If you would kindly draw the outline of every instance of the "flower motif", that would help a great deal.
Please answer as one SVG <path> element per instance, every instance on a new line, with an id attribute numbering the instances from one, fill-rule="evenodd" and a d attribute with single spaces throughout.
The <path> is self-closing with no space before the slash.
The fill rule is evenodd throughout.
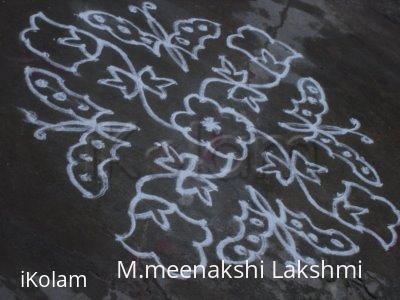
<path id="1" fill-rule="evenodd" d="M 213 117 L 204 117 L 203 121 L 200 122 L 203 127 L 204 127 L 206 131 L 211 132 L 216 132 L 217 134 L 220 132 L 221 128 L 220 123 L 216 121 L 215 120 Z"/>
<path id="2" fill-rule="evenodd" d="M 247 145 L 253 143 L 255 138 L 254 133 L 254 127 L 253 123 L 233 109 L 226 107 L 222 107 L 214 100 L 194 94 L 190 94 L 184 100 L 186 110 L 175 112 L 171 117 L 171 122 L 175 128 L 181 132 L 188 140 L 198 145 L 205 147 L 210 151 L 220 157 L 225 158 L 233 158 L 238 160 L 242 160 L 247 157 Z"/>

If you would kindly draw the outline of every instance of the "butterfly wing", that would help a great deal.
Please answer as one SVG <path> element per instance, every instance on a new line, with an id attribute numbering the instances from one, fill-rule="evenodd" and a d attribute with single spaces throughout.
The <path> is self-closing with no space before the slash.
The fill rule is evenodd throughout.
<path id="1" fill-rule="evenodd" d="M 205 48 L 205 42 L 210 39 L 217 39 L 220 35 L 221 32 L 219 24 L 205 19 L 192 18 L 185 20 L 179 20 L 174 23 L 174 31 L 163 43 L 167 52 L 175 62 L 184 72 L 188 72 L 189 70 L 186 59 L 183 54 L 185 53 L 193 59 L 197 60 L 199 51 Z"/>
<path id="2" fill-rule="evenodd" d="M 159 51 L 160 43 L 159 38 L 155 35 L 149 32 L 143 30 L 135 23 L 121 17 L 106 12 L 95 10 L 89 10 L 79 14 L 79 15 L 86 23 L 95 28 L 107 32 L 120 41 L 127 44 L 146 47 L 150 51 L 159 56 L 160 55 Z M 142 11 L 137 10 L 134 14 L 138 14 Z"/>
<path id="3" fill-rule="evenodd" d="M 268 248 L 270 243 L 270 239 L 274 228 L 274 224 L 272 224 L 268 215 L 252 207 L 251 203 L 243 200 L 239 200 L 239 204 L 241 208 L 241 215 L 233 215 L 233 219 L 238 229 L 234 236 L 227 236 L 218 243 L 217 248 L 217 254 L 220 259 L 230 264 L 244 264 L 247 262 L 251 263 L 261 256 L 264 255 Z"/>
<path id="4" fill-rule="evenodd" d="M 351 169 L 353 173 L 361 180 L 366 183 L 373 186 L 382 186 L 382 182 L 379 175 L 373 166 L 361 155 L 357 151 L 351 147 L 345 144 L 340 142 L 330 135 L 324 134 L 320 134 L 315 137 L 309 138 L 310 141 L 315 143 L 324 149 L 330 157 L 339 159 L 346 163 Z"/>
<path id="5" fill-rule="evenodd" d="M 117 154 L 118 149 L 122 147 L 130 147 L 129 143 L 120 140 L 108 135 L 94 131 L 90 131 L 82 135 L 79 142 L 71 147 L 67 153 L 67 158 L 68 162 L 67 169 L 68 175 L 73 185 L 81 192 L 84 197 L 93 199 L 104 195 L 109 185 L 109 180 L 106 168 L 111 162 L 120 160 Z"/>
<path id="6" fill-rule="evenodd" d="M 191 18 L 189 19 L 176 21 L 173 26 L 174 30 L 169 39 L 170 43 L 174 45 L 174 48 L 179 50 L 189 55 L 193 59 L 198 59 L 198 52 L 203 49 L 205 49 L 205 42 L 210 39 L 218 39 L 221 33 L 220 24 L 213 22 L 209 20 L 198 18 Z"/>
<path id="7" fill-rule="evenodd" d="M 25 78 L 30 91 L 43 103 L 52 109 L 80 120 L 87 119 L 96 118 L 104 114 L 111 114 L 112 112 L 101 107 L 92 102 L 87 95 L 81 95 L 67 88 L 64 83 L 64 79 L 58 75 L 45 69 L 30 67 L 25 67 Z"/>
<path id="8" fill-rule="evenodd" d="M 277 200 L 280 212 L 279 221 L 281 229 L 287 233 L 294 234 L 299 239 L 309 244 L 313 248 L 319 252 L 324 254 L 341 256 L 352 255 L 358 252 L 359 248 L 351 239 L 341 232 L 335 229 L 326 229 L 316 226 L 312 221 L 309 216 L 302 212 L 296 212 L 289 209 L 285 205 L 281 200 Z M 300 249 L 296 249 L 296 251 Z"/>
<path id="9" fill-rule="evenodd" d="M 309 76 L 308 78 L 302 78 L 298 81 L 297 86 L 301 96 L 300 100 L 292 100 L 293 108 L 290 110 L 285 110 L 286 114 L 290 114 L 314 124 L 320 124 L 323 116 L 327 113 L 329 109 L 324 91 L 318 82 Z"/>

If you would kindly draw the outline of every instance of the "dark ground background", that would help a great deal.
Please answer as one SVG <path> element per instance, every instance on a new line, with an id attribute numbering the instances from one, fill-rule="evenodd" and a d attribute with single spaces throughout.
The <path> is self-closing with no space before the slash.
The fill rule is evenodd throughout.
<path id="1" fill-rule="evenodd" d="M 360 299 L 377 298 L 398 299 L 400 292 L 400 252 L 397 245 L 386 253 L 368 238 L 360 240 L 361 251 L 352 261 L 363 260 L 366 272 L 363 280 L 274 281 L 268 280 L 213 281 L 209 280 L 195 281 L 115 280 L 115 261 L 133 259 L 114 240 L 114 234 L 124 231 L 130 222 L 126 217 L 126 208 L 134 193 L 134 179 L 150 171 L 151 160 L 143 159 L 143 154 L 160 134 L 156 129 L 134 138 L 142 142 L 126 160 L 112 167 L 111 188 L 104 197 L 94 202 L 85 200 L 70 184 L 65 174 L 65 151 L 75 137 L 51 138 L 42 143 L 32 137 L 34 127 L 23 122 L 17 107 L 29 107 L 33 97 L 25 85 L 22 69 L 27 65 L 46 67 L 45 63 L 27 51 L 18 39 L 19 32 L 27 26 L 29 16 L 40 10 L 61 22 L 71 22 L 73 14 L 86 9 L 103 9 L 118 13 L 119 9 L 125 8 L 131 1 L 115 1 L 1 0 L 0 5 L 0 53 L 2 61 L 0 71 L 0 133 L 0 299 L 123 299 L 128 298 L 151 299 L 217 299 L 271 299 Z M 363 124 L 362 130 L 376 141 L 363 152 L 378 170 L 384 183 L 380 193 L 399 207 L 400 134 L 400 0 L 341 0 L 264 0 L 255 1 L 233 0 L 206 0 L 198 1 L 176 0 L 156 0 L 163 23 L 172 23 L 176 18 L 202 17 L 219 22 L 225 30 L 232 32 L 239 26 L 250 24 L 265 30 L 275 37 L 288 43 L 304 55 L 305 59 L 293 70 L 298 74 L 315 77 L 325 89 L 331 109 L 329 117 L 333 123 L 346 124 L 349 117 L 354 116 Z M 22 290 L 18 285 L 19 273 L 21 269 L 46 273 L 53 270 L 66 274 L 87 274 L 89 280 L 87 290 Z M 128 121 L 132 118 L 146 122 L 143 111 L 126 112 L 130 104 L 115 101 L 113 109 Z M 186 85 L 188 89 L 199 85 L 196 79 L 207 66 L 201 66 L 199 75 L 193 75 Z M 184 148 L 186 142 L 172 133 L 162 132 L 167 137 L 173 139 Z M 205 60 L 216 64 L 210 53 Z M 237 177 L 234 182 L 248 180 Z"/>

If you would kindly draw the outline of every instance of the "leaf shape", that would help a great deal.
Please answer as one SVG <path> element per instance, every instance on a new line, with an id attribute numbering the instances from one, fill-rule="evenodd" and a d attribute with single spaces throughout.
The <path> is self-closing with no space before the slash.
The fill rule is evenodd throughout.
<path id="1" fill-rule="evenodd" d="M 99 79 L 98 82 L 100 84 L 112 87 L 120 90 L 123 95 L 125 99 L 131 100 L 138 95 L 139 91 L 139 76 L 128 71 L 126 71 L 118 67 L 114 66 L 108 66 L 107 71 L 111 74 L 112 78 L 103 79 Z"/>
<path id="2" fill-rule="evenodd" d="M 262 166 L 257 168 L 257 172 L 266 174 L 270 175 L 270 174 L 274 175 L 280 184 L 284 186 L 287 186 L 293 182 L 294 178 L 294 173 L 289 164 L 284 160 L 275 155 L 270 152 L 263 152 L 262 155 L 266 163 L 266 164 Z"/>
<path id="3" fill-rule="evenodd" d="M 144 89 L 157 95 L 162 99 L 166 99 L 167 95 L 166 88 L 172 85 L 176 85 L 177 84 L 175 80 L 169 78 L 157 77 L 152 67 L 148 66 L 139 71 L 139 75 L 141 78 L 141 82 L 143 86 Z"/>
<path id="4" fill-rule="evenodd" d="M 204 204 L 208 206 L 212 206 L 212 201 L 211 192 L 218 191 L 218 186 L 209 180 L 194 173 L 191 174 L 186 172 L 180 171 L 178 177 L 176 187 L 179 194 L 189 196 L 193 195 L 197 195 Z"/>
<path id="5" fill-rule="evenodd" d="M 319 177 L 319 174 L 327 173 L 328 171 L 329 170 L 325 167 L 314 163 L 312 163 L 306 159 L 306 157 L 296 150 L 295 149 L 292 153 L 292 164 L 295 168 L 296 170 L 296 174 L 299 176 L 303 179 L 319 184 L 321 183 L 321 181 Z"/>
<path id="6" fill-rule="evenodd" d="M 190 172 L 194 171 L 199 159 L 196 155 L 193 155 L 188 153 L 184 153 L 180 154 L 171 146 L 166 142 L 162 142 L 160 143 L 156 143 L 156 146 L 161 147 L 165 155 L 165 156 L 154 159 L 154 163 L 160 166 L 164 169 L 174 173 L 183 170 Z"/>
<path id="7" fill-rule="evenodd" d="M 278 125 L 283 128 L 294 132 L 308 133 L 312 131 L 312 129 L 309 125 L 309 124 L 300 123 L 288 122 L 278 122 Z"/>
<path id="8" fill-rule="evenodd" d="M 236 67 L 235 67 L 231 61 L 227 59 L 225 55 L 220 55 L 219 58 L 221 62 L 221 67 L 212 67 L 212 70 L 224 78 L 228 80 L 243 83 L 247 83 L 248 79 L 248 71 L 246 70 L 237 71 Z"/>
<path id="9" fill-rule="evenodd" d="M 135 125 L 131 123 L 118 122 L 112 121 L 104 121 L 106 122 L 101 122 L 97 124 L 98 130 L 109 134 L 115 136 L 112 134 L 120 134 L 133 131 L 134 130 L 140 130 L 140 128 Z"/>
<path id="10" fill-rule="evenodd" d="M 116 88 L 120 90 L 123 95 L 125 99 L 131 100 L 138 95 L 141 91 L 148 91 L 152 93 L 157 95 L 160 99 L 165 99 L 167 96 L 166 88 L 177 83 L 175 80 L 168 78 L 157 77 L 153 70 L 152 66 L 147 66 L 141 70 L 137 73 L 133 73 L 114 66 L 107 67 L 108 72 L 112 75 L 112 78 L 106 79 L 100 79 L 98 83 Z"/>
<path id="11" fill-rule="evenodd" d="M 139 201 L 135 207 L 135 219 L 138 220 L 152 219 L 159 227 L 165 231 L 168 231 L 170 228 L 170 223 L 167 216 L 173 214 L 176 208 L 168 202 L 161 198 L 154 196 L 148 195 L 150 196 L 145 196 Z"/>
<path id="12" fill-rule="evenodd" d="M 229 89 L 228 94 L 228 99 L 231 99 L 235 101 L 247 104 L 254 112 L 259 113 L 260 109 L 258 103 L 262 103 L 267 101 L 268 99 L 264 94 L 256 89 L 249 87 L 251 86 L 241 85 L 235 85 L 233 88 Z"/>

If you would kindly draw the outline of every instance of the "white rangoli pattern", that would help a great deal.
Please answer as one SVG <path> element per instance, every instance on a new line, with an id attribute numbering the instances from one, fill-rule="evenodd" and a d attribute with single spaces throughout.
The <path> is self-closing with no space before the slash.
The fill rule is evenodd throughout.
<path id="1" fill-rule="evenodd" d="M 82 66 L 103 61 L 105 51 L 111 51 L 121 63 L 108 66 L 101 72 L 109 77 L 97 79 L 97 84 L 119 90 L 122 98 L 128 100 L 139 99 L 147 115 L 159 125 L 182 135 L 187 141 L 207 150 L 224 162 L 217 172 L 200 171 L 200 156 L 190 153 L 180 153 L 165 141 L 155 144 L 165 154 L 153 161 L 163 172 L 143 176 L 136 183 L 136 195 L 131 201 L 128 212 L 131 224 L 126 233 L 117 235 L 117 241 L 134 256 L 166 265 L 163 255 L 155 246 L 146 247 L 130 240 L 135 239 L 142 223 L 151 224 L 163 232 L 170 232 L 176 219 L 187 224 L 201 233 L 185 242 L 197 260 L 190 263 L 207 266 L 211 247 L 215 247 L 214 255 L 228 263 L 238 264 L 259 259 L 266 253 L 272 243 L 277 243 L 286 251 L 289 264 L 295 260 L 312 263 L 322 255 L 350 256 L 360 251 L 357 243 L 337 229 L 319 227 L 305 212 L 289 209 L 284 199 L 269 200 L 252 186 L 245 184 L 241 190 L 247 194 L 247 199 L 235 199 L 238 213 L 230 217 L 237 228 L 236 233 L 217 240 L 206 218 L 190 212 L 175 199 L 149 191 L 148 186 L 163 181 L 171 183 L 176 197 L 192 197 L 197 203 L 211 209 L 219 192 L 218 180 L 225 178 L 233 171 L 235 163 L 248 159 L 249 146 L 260 140 L 274 147 L 260 153 L 264 163 L 255 167 L 255 171 L 269 177 L 282 187 L 297 186 L 312 207 L 342 228 L 370 235 L 386 250 L 395 245 L 397 238 L 396 228 L 400 223 L 400 211 L 388 200 L 373 193 L 368 187 L 378 188 L 383 185 L 376 170 L 361 154 L 340 139 L 345 136 L 354 135 L 365 144 L 373 144 L 372 139 L 359 132 L 360 121 L 350 118 L 351 128 L 324 124 L 324 116 L 330 111 L 323 88 L 315 79 L 308 77 L 298 79 L 297 86 L 300 98 L 291 100 L 284 113 L 288 120 L 277 123 L 283 130 L 303 134 L 304 143 L 314 144 L 331 158 L 344 162 L 355 177 L 355 182 L 342 179 L 343 189 L 328 203 L 313 195 L 309 187 L 322 186 L 322 176 L 329 172 L 328 167 L 314 163 L 298 150 L 289 151 L 272 135 L 258 128 L 248 116 L 238 112 L 234 104 L 242 104 L 257 115 L 269 99 L 266 93 L 287 77 L 294 61 L 301 59 L 302 55 L 284 43 L 273 38 L 267 33 L 250 25 L 243 26 L 226 38 L 227 51 L 244 55 L 249 63 L 262 69 L 265 74 L 265 82 L 253 82 L 248 71 L 235 66 L 225 53 L 218 54 L 220 65 L 211 68 L 213 75 L 204 79 L 197 90 L 181 99 L 184 109 L 173 112 L 167 120 L 160 116 L 148 102 L 149 95 L 167 102 L 169 89 L 179 84 L 175 79 L 157 76 L 157 67 L 148 65 L 137 71 L 128 49 L 137 47 L 149 52 L 161 59 L 171 60 L 184 72 L 190 72 L 190 61 L 197 61 L 210 44 L 221 37 L 221 25 L 199 17 L 175 21 L 172 25 L 173 31 L 169 33 L 149 11 L 156 13 L 156 5 L 145 1 L 141 7 L 130 5 L 127 18 L 96 10 L 85 11 L 78 15 L 92 32 L 53 21 L 40 11 L 30 17 L 30 26 L 21 33 L 20 38 L 26 47 L 61 73 L 29 66 L 25 68 L 25 79 L 30 91 L 45 105 L 69 120 L 51 123 L 40 120 L 34 112 L 23 109 L 27 121 L 39 127 L 34 134 L 37 139 L 44 140 L 48 131 L 80 134 L 79 140 L 67 150 L 67 174 L 72 184 L 87 198 L 97 198 L 105 194 L 109 188 L 107 166 L 118 159 L 117 151 L 122 147 L 131 147 L 130 143 L 117 136 L 123 133 L 140 129 L 136 124 L 99 120 L 105 117 L 115 116 L 113 112 L 96 104 L 91 97 L 72 91 L 60 74 L 65 71 L 79 77 Z M 35 36 L 44 34 L 43 23 L 63 32 L 55 41 L 56 45 L 73 52 L 75 59 L 68 61 L 51 52 L 53 47 L 44 48 L 36 43 Z M 379 230 L 366 222 L 365 218 L 373 214 L 377 206 L 386 211 L 391 221 L 381 223 Z M 226 86 L 227 95 L 223 103 L 209 96 L 210 87 Z M 230 136 L 235 147 L 219 147 L 214 141 L 216 136 Z M 306 243 L 314 252 L 314 258 L 300 251 L 299 243 Z M 249 40 L 259 42 L 258 50 Z M 197 135 L 195 125 L 200 127 L 201 135 Z M 95 33 L 100 33 L 109 39 L 99 38 Z M 352 197 L 354 193 L 361 193 L 363 197 Z"/>

